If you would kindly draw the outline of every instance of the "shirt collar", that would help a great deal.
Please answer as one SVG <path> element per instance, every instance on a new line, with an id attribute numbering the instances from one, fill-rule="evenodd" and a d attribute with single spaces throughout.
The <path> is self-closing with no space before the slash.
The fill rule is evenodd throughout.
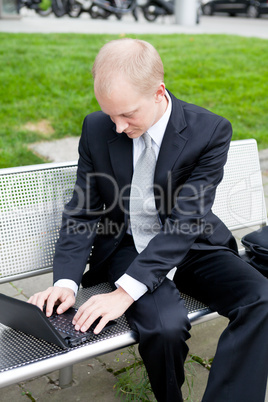
<path id="1" fill-rule="evenodd" d="M 156 144 L 156 145 L 160 148 L 164 135 L 170 116 L 172 107 L 172 104 L 170 96 L 167 91 L 165 91 L 165 95 L 168 101 L 168 105 L 166 110 L 162 117 L 161 116 L 160 120 L 147 130 L 152 139 Z"/>

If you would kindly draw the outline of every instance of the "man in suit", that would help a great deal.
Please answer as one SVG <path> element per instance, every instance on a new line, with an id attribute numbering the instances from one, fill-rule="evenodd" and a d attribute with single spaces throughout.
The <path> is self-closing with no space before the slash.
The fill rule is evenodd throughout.
<path id="1" fill-rule="evenodd" d="M 153 390 L 158 401 L 182 401 L 181 386 L 184 380 L 184 363 L 188 349 L 186 342 L 189 337 L 190 325 L 180 291 L 199 299 L 231 321 L 220 339 L 203 400 L 207 402 L 263 402 L 266 388 L 268 361 L 268 291 L 267 280 L 239 257 L 234 237 L 220 219 L 211 212 L 216 189 L 222 178 L 232 133 L 231 124 L 225 119 L 197 106 L 176 99 L 165 87 L 162 61 L 156 50 L 147 42 L 131 39 L 121 39 L 107 43 L 100 51 L 94 63 L 93 72 L 95 96 L 102 110 L 88 115 L 84 122 L 79 147 L 79 159 L 76 185 L 72 199 L 66 206 L 54 260 L 54 286 L 31 297 L 29 301 L 40 307 L 46 302 L 48 317 L 55 303 L 60 303 L 56 311 L 60 314 L 74 304 L 76 291 L 81 282 L 85 286 L 108 279 L 114 289 L 111 293 L 92 297 L 78 311 L 73 322 L 76 328 L 85 331 L 98 317 L 102 317 L 94 332 L 98 334 L 108 321 L 126 313 L 130 324 L 139 335 L 139 349 L 147 369 Z M 141 184 L 151 171 L 153 195 L 146 198 Z M 148 149 L 152 158 L 148 169 L 142 167 L 137 180 L 140 163 Z M 137 200 L 143 203 L 139 211 L 134 212 L 133 206 Z M 83 276 L 86 264 L 90 257 L 90 270 Z M 154 218 L 154 224 L 147 224 L 147 218 Z"/>

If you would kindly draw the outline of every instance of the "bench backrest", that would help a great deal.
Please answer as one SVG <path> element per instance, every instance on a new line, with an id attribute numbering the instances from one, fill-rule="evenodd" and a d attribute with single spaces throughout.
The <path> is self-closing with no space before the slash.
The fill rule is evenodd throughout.
<path id="1" fill-rule="evenodd" d="M 50 271 L 52 266 L 55 244 L 58 237 L 63 207 L 71 197 L 75 182 L 77 166 L 77 161 L 68 163 L 46 164 L 0 170 L 0 283 Z"/>
<path id="2" fill-rule="evenodd" d="M 261 226 L 267 224 L 267 214 L 260 166 L 256 139 L 232 141 L 231 144 L 226 165 L 224 171 L 224 178 L 217 190 L 215 202 L 213 206 L 213 212 L 220 217 L 230 230 L 241 229 L 257 225 Z"/>
<path id="3" fill-rule="evenodd" d="M 49 163 L 24 167 L 4 169 L 0 169 L 0 283 L 51 271 L 55 245 L 60 228 L 62 211 L 65 203 L 71 198 L 76 176 L 77 162 L 72 162 L 53 164 Z M 232 141 L 227 161 L 224 178 L 217 191 L 213 212 L 217 214 L 231 230 L 257 225 L 262 225 L 266 223 L 266 212 L 258 154 L 257 145 L 255 140 Z"/>

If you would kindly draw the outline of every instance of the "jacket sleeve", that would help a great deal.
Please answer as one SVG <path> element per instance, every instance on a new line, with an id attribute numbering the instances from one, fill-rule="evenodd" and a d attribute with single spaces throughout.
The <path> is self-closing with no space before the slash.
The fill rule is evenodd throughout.
<path id="1" fill-rule="evenodd" d="M 216 189 L 223 177 L 223 169 L 227 159 L 227 155 L 232 134 L 231 124 L 225 118 L 219 118 L 210 135 L 208 143 L 197 160 L 194 168 L 189 177 L 183 185 L 175 190 L 175 195 L 172 200 L 172 210 L 170 214 L 166 219 L 160 232 L 150 241 L 148 245 L 133 262 L 129 267 L 126 273 L 147 286 L 150 292 L 154 291 L 162 282 L 169 270 L 178 265 L 184 258 L 199 236 L 208 238 L 214 234 L 217 228 L 210 226 L 211 210 L 215 197 Z"/>
<path id="2" fill-rule="evenodd" d="M 79 286 L 90 254 L 95 237 L 98 223 L 103 209 L 103 204 L 100 198 L 96 183 L 94 179 L 94 171 L 87 140 L 88 131 L 87 122 L 85 118 L 83 125 L 81 138 L 79 144 L 79 158 L 76 182 L 72 198 L 69 203 L 65 206 L 62 217 L 62 224 L 59 238 L 57 242 L 56 247 L 53 265 L 54 283 L 60 279 L 71 279 Z"/>

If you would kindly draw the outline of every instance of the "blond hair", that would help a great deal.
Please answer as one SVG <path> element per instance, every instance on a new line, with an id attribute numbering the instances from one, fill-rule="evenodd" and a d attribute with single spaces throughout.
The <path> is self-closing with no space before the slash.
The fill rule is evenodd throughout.
<path id="1" fill-rule="evenodd" d="M 151 94 L 156 90 L 164 78 L 164 70 L 162 61 L 156 49 L 149 43 L 142 40 L 127 38 L 110 41 L 104 45 L 100 50 L 95 60 L 92 70 L 92 75 L 99 93 L 110 95 L 114 82 L 114 78 L 124 77 L 140 91 L 144 94 Z"/>

